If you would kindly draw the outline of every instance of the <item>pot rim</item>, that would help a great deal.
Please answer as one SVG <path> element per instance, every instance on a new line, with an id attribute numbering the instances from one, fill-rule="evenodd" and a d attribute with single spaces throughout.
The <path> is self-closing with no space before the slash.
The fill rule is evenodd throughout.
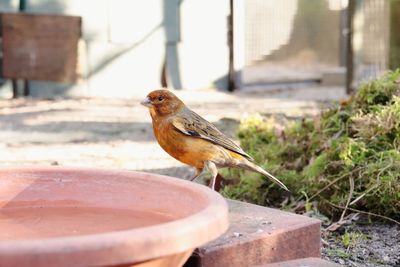
<path id="1" fill-rule="evenodd" d="M 34 255 L 39 265 L 41 261 L 48 262 L 53 258 L 59 264 L 58 260 L 65 260 L 70 257 L 76 261 L 78 254 L 83 260 L 82 264 L 87 265 L 112 265 L 139 262 L 174 254 L 193 249 L 216 238 L 225 232 L 228 227 L 228 207 L 226 201 L 221 195 L 205 186 L 181 179 L 162 175 L 133 171 L 110 169 L 94 168 L 47 166 L 43 167 L 37 166 L 31 167 L 25 166 L 23 167 L 10 167 L 0 169 L 0 173 L 6 171 L 30 172 L 41 171 L 59 171 L 94 172 L 98 175 L 112 175 L 128 177 L 139 177 L 176 185 L 181 187 L 185 187 L 198 192 L 208 200 L 207 205 L 192 215 L 168 222 L 134 229 L 93 234 L 65 237 L 59 237 L 43 239 L 0 241 L 0 262 L 4 262 L 7 258 L 16 260 L 21 259 L 27 255 Z"/>

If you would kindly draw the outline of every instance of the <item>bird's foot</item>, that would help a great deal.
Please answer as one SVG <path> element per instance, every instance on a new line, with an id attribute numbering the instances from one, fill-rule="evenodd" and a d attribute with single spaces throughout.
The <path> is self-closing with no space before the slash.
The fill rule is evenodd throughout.
<path id="1" fill-rule="evenodd" d="M 218 171 L 216 166 L 215 163 L 214 163 L 210 161 L 206 161 L 205 160 L 203 169 L 198 170 L 197 175 L 190 179 L 190 181 L 199 180 L 203 181 L 207 179 L 208 178 L 210 178 L 209 184 L 208 184 L 210 188 L 214 190 L 215 188 L 216 182 L 216 178 L 218 174 Z"/>

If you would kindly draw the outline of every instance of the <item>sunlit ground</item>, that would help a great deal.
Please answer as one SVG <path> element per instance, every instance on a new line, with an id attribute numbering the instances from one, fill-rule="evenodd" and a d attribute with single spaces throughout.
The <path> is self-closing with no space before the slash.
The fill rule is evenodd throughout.
<path id="1" fill-rule="evenodd" d="M 191 171 L 165 153 L 157 144 L 152 133 L 151 122 L 147 109 L 139 104 L 143 92 L 130 99 L 78 99 L 40 100 L 34 99 L 0 100 L 0 165 L 55 165 L 118 168 L 125 169 L 151 171 L 186 178 L 192 175 Z M 233 137 L 239 120 L 256 112 L 271 114 L 278 113 L 292 116 L 313 115 L 318 114 L 320 107 L 334 100 L 338 100 L 346 96 L 337 88 L 302 89 L 268 92 L 257 90 L 250 92 L 239 92 L 232 94 L 206 90 L 196 92 L 184 91 L 176 92 L 187 104 L 191 108 L 212 122 L 216 123 L 220 130 Z"/>

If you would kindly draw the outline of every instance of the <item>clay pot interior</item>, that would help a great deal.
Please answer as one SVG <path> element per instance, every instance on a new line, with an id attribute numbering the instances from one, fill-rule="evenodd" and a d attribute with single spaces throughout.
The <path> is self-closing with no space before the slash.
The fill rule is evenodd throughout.
<path id="1" fill-rule="evenodd" d="M 51 167 L 37 168 L 13 168 L 0 170 L 0 266 L 33 266 L 114 266 L 121 265 L 152 266 L 178 266 L 183 264 L 194 248 L 217 237 L 227 229 L 227 206 L 222 197 L 203 186 L 171 178 L 156 175 L 134 172 Z M 164 265 L 156 262 L 169 263 Z"/>

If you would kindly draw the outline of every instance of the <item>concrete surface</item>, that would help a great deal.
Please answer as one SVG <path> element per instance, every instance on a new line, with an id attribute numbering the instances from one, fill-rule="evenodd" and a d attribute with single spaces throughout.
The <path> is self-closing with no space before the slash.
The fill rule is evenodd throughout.
<path id="1" fill-rule="evenodd" d="M 186 263 L 185 267 L 223 267 L 227 266 L 234 267 L 243 267 L 290 260 L 307 257 L 320 257 L 320 221 L 303 216 L 246 203 L 228 200 L 230 211 L 230 227 L 224 235 L 200 248 L 195 251 L 195 255 Z"/>
<path id="2" fill-rule="evenodd" d="M 22 165 L 53 164 L 73 166 L 91 166 L 148 171 L 185 178 L 191 177 L 193 173 L 190 169 L 172 158 L 159 147 L 153 136 L 150 116 L 146 108 L 139 104 L 140 100 L 147 94 L 147 90 L 136 92 L 136 96 L 129 99 L 96 98 L 86 99 L 20 99 L 14 100 L 0 99 L 0 165 Z M 221 130 L 230 136 L 234 136 L 239 120 L 256 112 L 272 114 L 283 114 L 295 117 L 305 115 L 315 115 L 319 113 L 321 107 L 333 100 L 343 97 L 342 90 L 322 88 L 305 88 L 303 89 L 276 91 L 240 91 L 233 94 L 209 90 L 205 90 L 193 92 L 187 91 L 176 92 L 186 103 L 192 109 L 210 121 L 216 123 Z"/>
<path id="3" fill-rule="evenodd" d="M 341 266 L 341 265 L 323 260 L 319 258 L 303 258 L 305 259 L 300 259 L 282 262 L 269 264 L 258 266 L 256 267 L 337 267 Z"/>

